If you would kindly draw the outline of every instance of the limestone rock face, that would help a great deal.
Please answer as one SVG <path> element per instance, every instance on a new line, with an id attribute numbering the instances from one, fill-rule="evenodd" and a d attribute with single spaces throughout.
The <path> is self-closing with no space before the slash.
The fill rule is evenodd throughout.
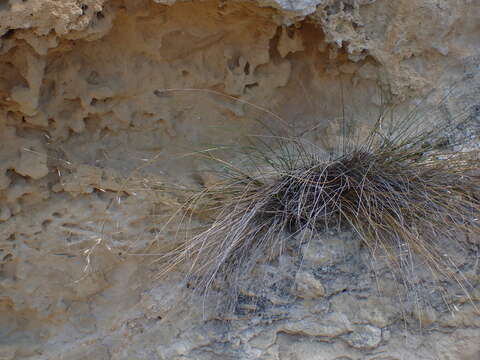
<path id="1" fill-rule="evenodd" d="M 236 313 L 227 320 L 216 312 L 213 301 L 196 295 L 185 283 L 182 271 L 159 279 L 158 252 L 178 242 L 178 226 L 167 221 L 180 200 L 164 190 L 168 181 L 186 185 L 210 182 L 200 163 L 185 155 L 206 145 L 239 143 L 245 133 L 259 130 L 259 123 L 286 123 L 297 133 L 308 133 L 312 141 L 329 150 L 340 136 L 337 118 L 345 114 L 364 126 L 372 123 L 382 104 L 382 93 L 401 105 L 420 102 L 432 89 L 439 99 L 468 71 L 480 71 L 480 2 L 469 0 L 176 0 L 1 0 L 0 5 L 0 359 L 178 359 L 318 359 L 480 359 L 480 316 L 470 301 L 461 296 L 447 303 L 432 296 L 423 311 L 405 311 L 398 303 L 395 279 L 374 277 L 366 252 L 350 233 L 332 234 L 301 248 L 302 271 L 288 254 L 255 270 L 265 278 L 242 296 Z M 442 103 L 442 114 L 452 117 L 480 101 L 479 87 L 459 83 L 460 97 Z M 480 299 L 478 268 L 467 273 L 473 301 Z M 473 116 L 480 117 L 478 107 L 470 107 Z"/>

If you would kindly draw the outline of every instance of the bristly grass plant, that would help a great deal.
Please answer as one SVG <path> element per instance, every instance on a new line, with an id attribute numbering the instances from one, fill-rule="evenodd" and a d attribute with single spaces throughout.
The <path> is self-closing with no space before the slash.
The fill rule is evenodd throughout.
<path id="1" fill-rule="evenodd" d="M 205 229 L 186 237 L 180 245 L 162 256 L 162 274 L 167 274 L 182 263 L 187 269 L 189 279 L 200 293 L 207 294 L 217 281 L 221 281 L 233 308 L 238 294 L 238 281 L 252 270 L 257 263 L 275 260 L 285 251 L 287 240 L 309 241 L 303 236 L 316 236 L 325 232 L 351 230 L 359 237 L 374 259 L 385 256 L 391 269 L 401 274 L 403 282 L 410 287 L 409 273 L 415 262 L 420 261 L 435 278 L 447 278 L 457 283 L 469 294 L 469 284 L 443 244 L 452 243 L 464 247 L 477 246 L 480 233 L 480 170 L 478 149 L 459 150 L 465 139 L 458 135 L 460 129 L 470 128 L 474 120 L 468 111 L 452 120 L 429 124 L 418 109 L 398 119 L 393 108 L 382 112 L 365 137 L 354 132 L 339 143 L 335 150 L 328 153 L 303 137 L 281 134 L 269 129 L 269 135 L 248 135 L 249 146 L 212 147 L 197 154 L 210 161 L 217 180 L 194 193 L 180 209 L 182 221 L 201 214 L 208 224 Z M 224 151 L 239 154 L 236 161 L 226 160 L 218 153 Z"/>

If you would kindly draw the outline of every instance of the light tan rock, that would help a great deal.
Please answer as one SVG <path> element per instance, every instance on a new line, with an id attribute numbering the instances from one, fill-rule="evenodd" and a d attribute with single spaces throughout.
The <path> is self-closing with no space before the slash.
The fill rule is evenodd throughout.
<path id="1" fill-rule="evenodd" d="M 301 134 L 327 151 L 343 137 L 338 119 L 344 115 L 365 124 L 373 122 L 382 106 L 379 86 L 398 102 L 421 97 L 436 87 L 435 99 L 445 97 L 448 88 L 467 71 L 478 69 L 480 3 L 467 0 L 350 0 L 163 1 L 63 0 L 0 1 L 0 359 L 180 359 L 184 360 L 239 359 L 409 359 L 416 360 L 477 359 L 480 351 L 479 315 L 464 297 L 449 308 L 434 294 L 427 298 L 431 312 L 406 313 L 400 305 L 401 283 L 384 276 L 381 265 L 371 271 L 369 253 L 351 233 L 319 236 L 317 241 L 301 245 L 301 261 L 286 251 L 280 261 L 269 264 L 269 272 L 251 288 L 241 289 L 242 305 L 226 321 L 217 310 L 218 298 L 198 296 L 184 281 L 184 269 L 178 267 L 179 278 L 158 279 L 159 262 L 165 249 L 183 240 L 181 227 L 170 218 L 182 200 L 165 191 L 165 179 L 174 179 L 188 197 L 188 188 L 215 178 L 199 173 L 203 168 L 191 154 L 206 145 L 245 145 L 245 133 L 269 137 L 268 128 Z M 445 116 L 456 116 L 478 102 L 478 88 L 466 82 L 456 85 L 467 96 L 445 102 L 440 109 Z M 428 330 L 419 334 L 407 328 L 419 320 Z M 478 287 L 474 270 L 469 270 L 469 281 Z M 203 225 L 193 218 L 188 225 Z M 381 355 L 369 355 L 373 348 Z"/>
<path id="2" fill-rule="evenodd" d="M 325 290 L 321 282 L 316 279 L 313 274 L 305 271 L 301 271 L 296 274 L 295 280 L 296 290 L 296 294 L 301 297 L 306 299 L 311 298 L 321 297 L 325 295 Z"/>

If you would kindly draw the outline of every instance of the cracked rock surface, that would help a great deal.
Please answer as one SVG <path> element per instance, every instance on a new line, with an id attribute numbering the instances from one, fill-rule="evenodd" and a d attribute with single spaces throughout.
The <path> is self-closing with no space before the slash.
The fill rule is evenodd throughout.
<path id="1" fill-rule="evenodd" d="M 381 107 L 380 88 L 402 105 L 419 102 L 432 91 L 441 98 L 452 84 L 468 71 L 480 71 L 480 2 L 468 0 L 223 0 L 0 0 L 0 360 L 125 359 L 199 360 L 204 359 L 340 360 L 452 359 L 475 360 L 480 358 L 480 313 L 460 294 L 448 304 L 432 295 L 421 312 L 399 306 L 394 278 L 375 278 L 367 254 L 350 233 L 328 234 L 299 250 L 304 260 L 300 272 L 296 260 L 287 254 L 254 270 L 262 279 L 241 297 L 236 313 L 228 319 L 219 316 L 210 300 L 195 296 L 184 282 L 181 272 L 159 280 L 154 248 L 159 244 L 170 246 L 176 242 L 175 227 L 165 229 L 169 211 L 179 200 L 160 191 L 167 178 L 183 183 L 209 182 L 199 163 L 181 155 L 202 145 L 240 142 L 241 129 L 255 130 L 255 119 L 275 123 L 274 112 L 301 133 L 311 130 L 311 140 L 328 149 L 339 135 L 338 121 L 343 108 L 362 125 L 371 123 Z M 467 108 L 480 120 L 480 84 L 459 85 L 462 96 L 442 104 L 442 115 L 452 117 Z M 480 298 L 480 276 L 477 253 L 463 259 L 474 300 Z"/>

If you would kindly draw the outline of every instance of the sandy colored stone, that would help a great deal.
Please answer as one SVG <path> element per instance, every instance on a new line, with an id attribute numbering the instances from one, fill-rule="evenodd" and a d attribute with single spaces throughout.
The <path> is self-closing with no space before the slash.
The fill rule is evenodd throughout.
<path id="1" fill-rule="evenodd" d="M 170 360 L 253 359 L 409 359 L 416 360 L 479 359 L 480 349 L 479 315 L 465 299 L 446 310 L 445 303 L 430 295 L 430 311 L 404 314 L 398 305 L 399 284 L 384 276 L 382 266 L 372 270 L 368 252 L 351 233 L 324 236 L 301 246 L 301 264 L 287 253 L 276 263 L 270 263 L 250 288 L 242 288 L 242 311 L 225 321 L 216 310 L 218 299 L 198 295 L 186 285 L 183 268 L 170 279 L 158 278 L 160 253 L 180 241 L 178 224 L 168 221 L 181 200 L 164 190 L 166 178 L 186 188 L 210 181 L 197 160 L 186 155 L 208 144 L 241 145 L 245 134 L 270 135 L 265 127 L 296 132 L 328 151 L 341 137 L 342 105 L 347 117 L 358 119 L 360 127 L 374 121 L 382 104 L 379 87 L 405 108 L 435 88 L 434 100 L 444 97 L 452 83 L 478 68 L 480 6 L 476 1 L 406 0 L 311 0 L 203 1 L 145 0 L 131 1 L 95 0 L 12 0 L 0 2 L 0 359 L 166 359 Z M 442 105 L 442 115 L 453 116 L 478 103 L 478 87 L 461 82 L 454 98 Z M 424 333 L 409 330 L 419 321 L 427 328 Z M 478 275 L 469 273 L 469 282 L 478 283 Z"/>
<path id="2" fill-rule="evenodd" d="M 325 295 L 325 290 L 321 282 L 316 279 L 311 273 L 303 271 L 299 271 L 296 275 L 295 281 L 296 287 L 296 291 L 297 295 L 303 298 L 311 298 L 320 297 Z"/>

